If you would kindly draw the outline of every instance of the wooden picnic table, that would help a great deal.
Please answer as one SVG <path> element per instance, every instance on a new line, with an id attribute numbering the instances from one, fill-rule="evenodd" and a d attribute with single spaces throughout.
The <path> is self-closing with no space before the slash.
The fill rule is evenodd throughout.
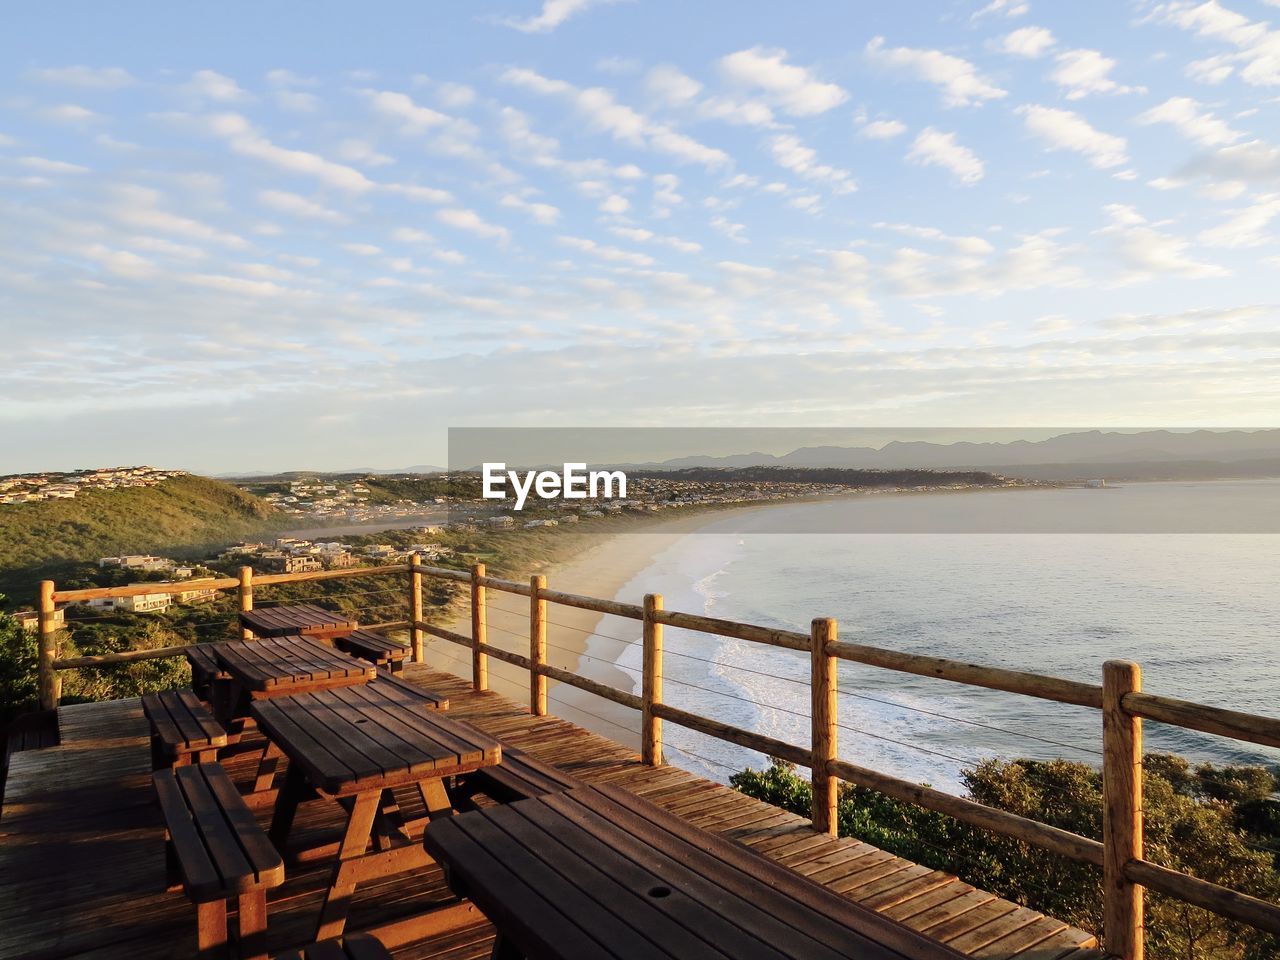
<path id="1" fill-rule="evenodd" d="M 269 607 L 263 607 L 241 612 L 239 616 L 241 625 L 260 638 L 294 635 L 302 635 L 325 639 L 345 636 L 358 629 L 360 624 L 344 615 L 315 604 L 291 604 Z"/>
<path id="2" fill-rule="evenodd" d="M 220 643 L 214 652 L 217 659 L 236 685 L 252 699 L 286 696 L 334 687 L 365 683 L 377 676 L 375 666 L 338 651 L 315 638 L 295 635 L 246 642 L 240 641 Z"/>
<path id="3" fill-rule="evenodd" d="M 341 935 L 356 883 L 430 865 L 433 861 L 413 835 L 417 831 L 401 817 L 393 788 L 417 787 L 430 820 L 454 813 L 444 779 L 501 762 L 500 742 L 433 709 L 429 700 L 408 696 L 396 685 L 379 682 L 290 697 L 256 700 L 250 708 L 261 729 L 290 760 L 285 780 L 277 798 L 269 836 L 283 854 L 299 803 L 315 792 L 322 798 L 341 803 L 348 818 L 317 930 L 317 940 Z M 459 903 L 423 916 L 422 932 L 449 928 L 453 915 L 474 922 L 470 905 Z"/>
<path id="4" fill-rule="evenodd" d="M 958 960 L 964 955 L 853 902 L 743 846 L 704 831 L 620 788 L 602 785 L 554 793 L 431 823 L 424 833 L 425 848 L 443 866 L 454 893 L 471 898 L 499 931 L 493 960 L 568 960 L 585 957 L 625 960 L 898 960 Z"/>

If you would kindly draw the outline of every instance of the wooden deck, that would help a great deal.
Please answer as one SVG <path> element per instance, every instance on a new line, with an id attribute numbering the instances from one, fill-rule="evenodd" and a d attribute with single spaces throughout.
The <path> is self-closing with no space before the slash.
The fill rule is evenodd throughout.
<path id="1" fill-rule="evenodd" d="M 60 745 L 13 754 L 0 826 L 0 958 L 43 960 L 66 957 L 145 959 L 194 955 L 194 910 L 181 893 L 165 893 L 162 829 L 152 794 L 146 725 L 138 699 L 60 708 Z M 627 749 L 555 717 L 531 717 L 524 707 L 493 693 L 476 693 L 463 680 L 412 663 L 402 676 L 450 698 L 449 715 L 467 719 L 488 733 L 586 781 L 616 783 L 684 817 L 693 824 L 743 842 L 832 889 L 978 958 L 1033 960 L 1102 960 L 1092 935 L 855 840 L 817 835 L 805 820 L 674 767 L 647 768 Z M 450 896 L 437 869 L 360 887 L 354 901 L 348 930 L 378 928 L 427 909 Z M 270 896 L 271 952 L 303 945 L 313 928 L 329 868 L 322 865 L 290 865 L 287 882 Z M 398 960 L 466 960 L 489 957 L 493 931 L 482 918 L 461 931 L 392 947 Z M 301 809 L 296 827 L 315 837 L 337 830 L 338 819 L 328 804 L 308 804 Z M 253 780 L 250 753 L 231 753 L 224 766 L 243 785 Z"/>

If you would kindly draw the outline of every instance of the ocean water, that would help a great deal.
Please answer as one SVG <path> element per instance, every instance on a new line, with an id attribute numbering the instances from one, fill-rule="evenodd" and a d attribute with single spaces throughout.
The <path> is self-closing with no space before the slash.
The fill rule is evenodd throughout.
<path id="1" fill-rule="evenodd" d="M 823 533 L 771 532 L 811 529 L 963 529 L 975 513 L 1017 508 L 1022 529 L 1074 530 L 1094 525 L 1100 496 L 1114 515 L 1193 516 L 1210 531 L 1217 512 L 1226 530 L 1239 531 L 1243 500 L 1260 515 L 1280 507 L 1280 480 L 1234 484 L 1136 484 L 1109 491 L 1017 492 L 877 498 L 781 506 L 727 518 L 670 546 L 619 592 L 618 598 L 635 602 L 644 592 L 661 592 L 668 608 L 806 631 L 813 616 L 838 617 L 841 639 L 1100 683 L 1102 662 L 1119 657 L 1142 664 L 1145 690 L 1273 716 L 1280 712 L 1280 535 L 1269 533 L 1009 533 L 1005 532 Z M 986 757 L 1062 757 L 1098 764 L 1102 717 L 1094 711 L 847 663 L 840 664 L 840 754 L 851 761 L 946 790 L 962 790 L 961 771 Z M 797 744 L 808 744 L 808 654 L 666 628 L 665 699 L 676 706 Z M 672 761 L 723 781 L 734 770 L 766 763 L 764 756 L 667 723 L 664 736 Z M 1146 747 L 1214 762 L 1280 762 L 1280 752 L 1148 722 Z M 635 623 L 607 617 L 598 628 L 603 639 L 635 637 Z M 640 649 L 631 644 L 615 662 L 632 677 L 638 673 Z"/>

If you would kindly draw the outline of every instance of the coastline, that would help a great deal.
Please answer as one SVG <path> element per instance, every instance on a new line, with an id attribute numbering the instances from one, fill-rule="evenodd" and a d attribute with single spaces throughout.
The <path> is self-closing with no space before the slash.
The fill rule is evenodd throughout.
<path id="1" fill-rule="evenodd" d="M 548 565 L 543 571 L 550 589 L 605 599 L 639 603 L 643 597 L 617 597 L 626 585 L 651 566 L 660 554 L 685 537 L 721 521 L 728 515 L 762 510 L 778 504 L 760 503 L 660 520 L 636 530 L 613 533 L 572 556 Z M 548 610 L 548 663 L 629 692 L 639 692 L 639 677 L 616 665 L 629 643 L 640 639 L 640 622 L 615 619 L 619 628 L 607 631 L 622 640 L 596 634 L 605 614 L 551 603 Z M 553 680 L 548 682 L 549 712 L 638 750 L 639 715 L 634 711 Z M 526 597 L 487 590 L 489 644 L 528 655 L 529 605 Z M 490 657 L 488 666 L 491 690 L 522 703 L 529 699 L 529 676 L 526 670 Z M 429 665 L 469 678 L 471 669 L 468 649 L 445 640 L 429 638 L 425 657 Z M 446 624 L 448 630 L 470 635 L 469 614 Z"/>

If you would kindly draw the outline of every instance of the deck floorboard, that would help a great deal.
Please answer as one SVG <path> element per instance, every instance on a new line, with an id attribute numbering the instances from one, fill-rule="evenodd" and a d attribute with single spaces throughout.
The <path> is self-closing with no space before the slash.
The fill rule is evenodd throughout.
<path id="1" fill-rule="evenodd" d="M 58 745 L 13 753 L 0 822 L 0 958 L 134 960 L 194 955 L 194 910 L 181 893 L 166 893 L 161 818 L 152 796 L 146 722 L 137 699 L 62 707 L 58 712 Z M 859 841 L 815 834 L 807 821 L 675 767 L 648 768 L 627 748 L 556 717 L 531 717 L 524 706 L 491 692 L 476 693 L 465 680 L 410 663 L 401 676 L 450 699 L 449 713 L 589 783 L 616 783 L 684 817 L 701 828 L 729 836 L 855 900 L 984 960 L 1104 960 L 1093 935 L 976 889 L 947 874 L 912 863 Z M 433 868 L 364 885 L 355 893 L 349 930 L 372 929 L 425 911 L 450 897 L 439 870 Z M 269 895 L 270 950 L 276 953 L 309 941 L 329 873 L 326 864 L 288 865 L 286 883 Z M 473 960 L 490 956 L 494 932 L 483 920 L 459 930 L 393 948 L 396 960 Z M 337 838 L 341 822 L 332 806 L 313 802 L 300 808 L 293 836 L 304 842 Z M 255 734 L 222 754 L 229 774 L 246 789 L 253 779 Z M 408 813 L 420 812 L 421 800 L 406 790 L 400 802 Z M 257 813 L 265 825 L 271 811 Z"/>

